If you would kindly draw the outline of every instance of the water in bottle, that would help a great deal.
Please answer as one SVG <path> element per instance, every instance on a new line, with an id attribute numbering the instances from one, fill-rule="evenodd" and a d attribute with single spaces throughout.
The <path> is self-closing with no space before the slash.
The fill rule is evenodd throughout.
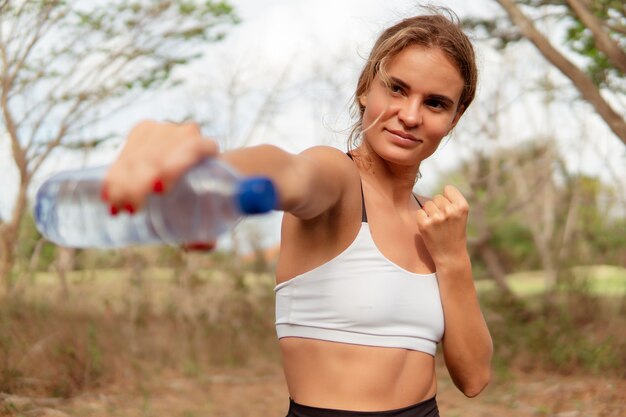
<path id="1" fill-rule="evenodd" d="M 37 193 L 35 205 L 35 218 L 38 230 L 49 240 L 61 246 L 81 248 L 109 248 L 136 245 L 165 244 L 179 244 L 214 241 L 217 237 L 233 227 L 244 215 L 264 213 L 276 208 L 277 196 L 272 182 L 264 177 L 242 177 L 225 163 L 216 159 L 207 159 L 189 170 L 166 194 L 150 194 L 143 209 L 132 215 L 122 212 L 113 217 L 109 212 L 109 206 L 101 200 L 102 181 L 109 167 L 99 167 L 61 172 L 53 176 L 42 184 Z"/>

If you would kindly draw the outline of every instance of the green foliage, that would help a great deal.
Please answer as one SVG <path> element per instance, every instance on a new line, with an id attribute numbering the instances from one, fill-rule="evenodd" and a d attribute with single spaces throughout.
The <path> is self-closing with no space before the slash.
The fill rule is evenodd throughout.
<path id="1" fill-rule="evenodd" d="M 522 220 L 511 217 L 501 222 L 494 230 L 489 243 L 492 247 L 496 249 L 507 271 L 532 270 L 539 269 L 540 265 L 536 248 L 531 233 Z"/>
<path id="2" fill-rule="evenodd" d="M 591 32 L 577 16 L 566 2 L 557 2 L 546 0 L 522 0 L 517 2 L 528 16 L 535 21 L 542 21 L 553 27 L 561 27 L 564 31 L 565 46 L 584 60 L 583 67 L 597 86 L 609 88 L 624 92 L 622 80 L 625 75 L 619 71 L 595 45 L 595 40 Z M 626 11 L 622 0 L 594 0 L 589 2 L 591 11 L 603 24 L 603 28 L 616 43 L 626 49 Z M 481 18 L 470 18 L 463 21 L 465 26 L 476 30 L 483 36 L 492 40 L 495 47 L 500 49 L 524 39 L 519 30 L 503 16 L 485 19 Z"/>
<path id="3" fill-rule="evenodd" d="M 468 235 L 481 244 L 487 244 L 496 254 L 501 267 L 507 273 L 545 268 L 545 258 L 549 257 L 553 268 L 557 271 L 574 266 L 599 264 L 626 265 L 626 215 L 621 205 L 623 200 L 615 188 L 595 177 L 570 172 L 555 147 L 545 140 L 537 143 L 527 143 L 508 149 L 497 150 L 489 154 L 476 154 L 474 159 L 465 163 L 457 170 L 446 175 L 442 182 L 458 184 L 463 188 L 471 206 Z M 486 268 L 475 249 L 472 254 L 474 264 L 482 271 Z M 537 245 L 538 238 L 545 239 L 547 250 L 541 253 Z M 550 233 L 542 236 L 544 224 L 549 226 Z M 549 195 L 550 204 L 544 204 L 544 198 Z M 520 188 L 520 177 L 524 179 L 525 186 Z"/>
<path id="4" fill-rule="evenodd" d="M 597 86 L 612 87 L 610 76 L 621 78 L 626 75 L 614 67 L 604 54 L 596 48 L 594 39 L 591 34 L 580 21 L 575 19 L 574 23 L 568 28 L 567 35 L 568 44 L 572 50 L 588 58 L 590 62 L 586 70 Z M 590 3 L 593 14 L 601 21 L 605 23 L 605 27 L 610 36 L 615 40 L 624 48 L 626 48 L 626 11 L 622 0 L 596 0 Z"/>
<path id="5" fill-rule="evenodd" d="M 623 331 L 625 319 L 614 313 L 620 301 L 613 297 L 599 297 L 578 289 L 574 288 L 563 292 L 559 298 L 546 299 L 541 295 L 521 301 L 511 299 L 496 292 L 483 293 L 481 300 L 488 319 L 488 323 L 494 342 L 494 367 L 500 373 L 505 373 L 513 367 L 531 371 L 537 370 L 569 374 L 583 370 L 595 374 L 611 374 L 619 377 L 626 375 L 626 358 L 623 354 L 626 348 L 626 335 Z"/>

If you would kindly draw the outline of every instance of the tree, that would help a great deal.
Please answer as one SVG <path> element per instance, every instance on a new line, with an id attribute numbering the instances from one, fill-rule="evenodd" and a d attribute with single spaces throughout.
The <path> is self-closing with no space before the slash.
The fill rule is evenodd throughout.
<path id="1" fill-rule="evenodd" d="M 0 2 L 0 96 L 1 128 L 7 135 L 0 135 L 0 140 L 9 140 L 19 176 L 19 186 L 11 214 L 0 222 L 0 279 L 4 281 L 5 289 L 10 289 L 12 284 L 11 272 L 14 264 L 16 245 L 19 238 L 19 225 L 27 207 L 27 190 L 34 176 L 54 151 L 62 146 L 75 149 L 98 146 L 107 137 L 82 138 L 85 127 L 98 123 L 150 90 L 165 89 L 177 83 L 173 70 L 200 56 L 202 43 L 218 41 L 225 35 L 225 30 L 237 21 L 233 8 L 225 1 L 165 0 L 115 0 L 104 2 L 82 2 L 75 0 L 5 0 Z"/>
<path id="2" fill-rule="evenodd" d="M 496 0 L 505 11 L 508 17 L 498 17 L 491 19 L 467 19 L 467 25 L 486 29 L 490 37 L 497 39 L 500 47 L 524 39 L 530 41 L 545 58 L 573 83 L 583 99 L 589 103 L 617 137 L 626 145 L 626 106 L 616 110 L 618 100 L 611 100 L 606 96 L 625 94 L 624 79 L 626 75 L 626 5 L 620 0 Z M 538 29 L 541 24 L 563 31 L 567 51 L 560 50 L 551 43 L 547 36 Z"/>
<path id="3" fill-rule="evenodd" d="M 526 67 L 518 62 L 520 55 L 516 47 L 502 52 L 496 70 L 489 72 L 490 82 L 484 86 L 477 103 L 467 111 L 461 130 L 453 136 L 455 155 L 464 155 L 464 163 L 442 182 L 459 184 L 470 205 L 469 246 L 478 270 L 493 279 L 500 290 L 509 296 L 513 295 L 505 278 L 508 273 L 532 269 L 543 269 L 547 287 L 553 289 L 571 275 L 570 266 L 597 262 L 600 258 L 612 263 L 618 260 L 614 250 L 622 240 L 612 235 L 606 238 L 606 230 L 621 224 L 623 202 L 620 198 L 621 181 L 616 179 L 605 183 L 597 173 L 590 173 L 577 155 L 596 151 L 595 157 L 602 159 L 602 151 L 598 149 L 589 150 L 588 144 L 594 142 L 596 132 L 576 110 L 559 103 L 559 89 L 552 80 L 552 72 L 541 69 L 543 77 L 529 89 Z M 597 240 L 607 248 L 607 255 L 598 256 Z M 563 119 L 574 134 L 561 130 Z M 593 223 L 582 219 L 585 212 L 594 219 Z M 601 169 L 610 171 L 611 163 L 607 160 Z M 590 184 L 594 184 L 594 194 L 586 190 Z M 599 236 L 593 240 L 586 237 L 596 232 Z M 445 152 L 445 143 L 440 151 Z"/>

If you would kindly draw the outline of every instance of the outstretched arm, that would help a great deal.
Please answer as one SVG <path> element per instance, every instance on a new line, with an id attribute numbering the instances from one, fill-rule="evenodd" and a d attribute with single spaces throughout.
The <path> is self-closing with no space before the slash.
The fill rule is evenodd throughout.
<path id="1" fill-rule="evenodd" d="M 213 157 L 223 159 L 243 175 L 261 175 L 269 177 L 275 184 L 279 197 L 279 209 L 290 212 L 300 218 L 311 218 L 323 213 L 340 199 L 346 184 L 342 172 L 348 164 L 345 157 L 338 150 L 325 147 L 312 148 L 298 155 L 291 154 L 275 146 L 267 145 L 238 149 L 219 154 L 217 143 L 202 136 L 198 126 L 190 123 L 183 124 L 161 123 L 146 121 L 137 125 L 130 133 L 120 155 L 109 171 L 105 181 L 103 192 L 107 201 L 113 208 L 134 211 L 140 209 L 149 193 L 156 192 L 166 192 L 184 172 L 203 159 Z"/>

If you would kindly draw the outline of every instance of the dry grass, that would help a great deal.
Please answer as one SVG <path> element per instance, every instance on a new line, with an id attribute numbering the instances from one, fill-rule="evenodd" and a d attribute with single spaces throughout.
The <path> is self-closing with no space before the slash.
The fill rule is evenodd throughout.
<path id="1" fill-rule="evenodd" d="M 248 274 L 193 268 L 183 270 L 145 267 L 138 269 L 77 271 L 68 276 L 70 293 L 64 295 L 53 274 L 40 274 L 25 288 L 19 299 L 5 300 L 0 307 L 0 416 L 112 416 L 119 417 L 164 415 L 185 417 L 208 416 L 285 415 L 286 395 L 273 327 L 273 278 L 268 274 Z M 602 296 L 582 291 L 567 291 L 552 308 L 530 303 L 531 316 L 526 317 L 511 304 L 485 293 L 485 310 L 496 344 L 496 379 L 485 395 L 470 401 L 459 395 L 445 376 L 440 381 L 441 408 L 445 416 L 569 416 L 622 417 L 626 384 L 626 304 L 623 296 Z M 440 376 L 446 373 L 440 364 Z M 563 389 L 554 387 L 564 382 Z"/>
<path id="2" fill-rule="evenodd" d="M 140 380 L 147 374 L 167 369 L 179 371 L 188 376 L 198 375 L 215 365 L 242 366 L 255 355 L 274 356 L 273 304 L 270 277 L 263 275 L 242 276 L 240 281 L 227 279 L 225 274 L 215 273 L 205 277 L 193 274 L 182 278 L 167 270 L 145 270 L 140 279 L 130 279 L 125 272 L 104 271 L 84 275 L 77 273 L 71 276 L 70 292 L 66 295 L 46 276 L 39 277 L 39 282 L 29 286 L 19 299 L 7 300 L 0 308 L 0 392 L 33 396 L 71 397 L 85 391 L 120 381 Z"/>

